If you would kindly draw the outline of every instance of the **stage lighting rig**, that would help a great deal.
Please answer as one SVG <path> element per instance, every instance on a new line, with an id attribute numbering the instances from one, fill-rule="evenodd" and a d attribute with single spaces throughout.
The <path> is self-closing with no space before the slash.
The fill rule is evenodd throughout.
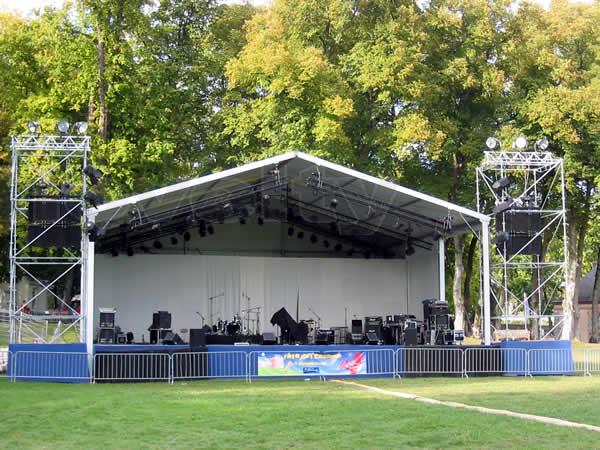
<path id="1" fill-rule="evenodd" d="M 548 149 L 550 144 L 548 139 L 544 136 L 540 138 L 535 142 L 534 147 L 536 151 L 547 151 Z"/>
<path id="2" fill-rule="evenodd" d="M 92 185 L 97 185 L 103 175 L 103 172 L 91 165 L 87 165 L 83 170 L 84 174 L 88 176 Z"/>
<path id="3" fill-rule="evenodd" d="M 510 200 L 506 200 L 501 202 L 499 202 L 494 206 L 493 211 L 494 214 L 500 214 L 508 210 L 513 206 L 514 201 L 515 200 L 511 199 Z"/>
<path id="4" fill-rule="evenodd" d="M 84 200 L 90 204 L 92 206 L 97 209 L 99 205 L 103 204 L 103 200 L 101 196 L 91 191 L 87 191 L 84 196 Z"/>
<path id="5" fill-rule="evenodd" d="M 518 136 L 513 143 L 513 147 L 518 149 L 520 150 L 524 150 L 527 148 L 528 144 L 528 143 L 527 139 L 523 136 Z"/>
<path id="6" fill-rule="evenodd" d="M 493 137 L 488 137 L 485 142 L 488 149 L 491 150 L 498 150 L 500 147 L 500 142 L 497 138 Z"/>
<path id="7" fill-rule="evenodd" d="M 30 134 L 35 135 L 39 134 L 41 128 L 39 122 L 35 121 L 31 120 L 33 121 L 29 121 L 27 126 L 30 133 Z"/>
<path id="8" fill-rule="evenodd" d="M 61 119 L 57 124 L 56 128 L 61 135 L 64 135 L 68 133 L 70 127 L 70 123 L 65 119 Z"/>
<path id="9" fill-rule="evenodd" d="M 73 127 L 75 132 L 79 135 L 82 135 L 86 133 L 88 129 L 88 123 L 84 121 L 78 121 L 80 122 L 76 122 Z"/>

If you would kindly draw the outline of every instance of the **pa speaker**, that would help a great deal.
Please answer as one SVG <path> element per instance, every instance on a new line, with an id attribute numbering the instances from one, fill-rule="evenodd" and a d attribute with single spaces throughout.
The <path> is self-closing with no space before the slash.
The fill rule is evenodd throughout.
<path id="1" fill-rule="evenodd" d="M 189 329 L 190 337 L 190 346 L 192 349 L 201 347 L 205 347 L 207 345 L 206 332 L 202 329 Z"/>

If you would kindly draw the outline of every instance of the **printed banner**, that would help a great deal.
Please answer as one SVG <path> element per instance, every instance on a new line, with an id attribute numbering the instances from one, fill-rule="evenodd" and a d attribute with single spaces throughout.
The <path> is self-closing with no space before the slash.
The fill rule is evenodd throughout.
<path id="1" fill-rule="evenodd" d="M 295 352 L 263 352 L 258 355 L 258 376 L 277 376 L 336 375 L 348 375 L 367 374 L 367 368 L 366 353 L 359 351 L 343 351 L 341 352 L 322 353 L 318 352 L 303 353 Z"/>

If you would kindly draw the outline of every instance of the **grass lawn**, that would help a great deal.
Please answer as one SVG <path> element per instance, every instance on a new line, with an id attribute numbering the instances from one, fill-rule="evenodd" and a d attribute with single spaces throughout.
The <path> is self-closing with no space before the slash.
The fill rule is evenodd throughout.
<path id="1" fill-rule="evenodd" d="M 328 382 L 275 380 L 247 383 L 236 381 L 203 381 L 190 383 L 160 384 L 75 385 L 36 383 L 0 383 L 0 398 L 3 406 L 0 410 L 0 446 L 4 448 L 236 448 L 393 448 L 406 447 L 429 448 L 598 448 L 599 434 L 591 431 L 573 430 L 510 418 L 433 406 L 362 391 Z M 394 381 L 372 380 L 368 382 L 392 388 L 412 389 L 441 395 L 452 391 L 460 401 L 489 398 L 497 403 L 502 389 L 507 389 L 505 406 L 510 406 L 511 398 L 518 398 L 520 404 L 537 392 L 549 410 L 561 411 L 554 403 L 565 405 L 585 399 L 584 408 L 592 408 L 595 401 L 595 415 L 600 414 L 599 383 L 593 378 L 554 378 L 520 379 L 434 379 Z M 570 405 L 560 417 L 572 419 L 577 405 Z M 598 423 L 598 418 L 583 417 L 590 423 Z M 575 389 L 575 382 L 583 383 L 581 389 Z M 480 397 L 470 397 L 472 389 Z"/>
<path id="2" fill-rule="evenodd" d="M 478 406 L 483 406 L 552 417 L 600 426 L 600 377 L 566 377 L 541 377 L 527 378 L 505 377 L 460 379 L 454 378 L 429 378 L 393 380 L 384 379 L 368 380 L 364 383 L 385 389 L 399 391 L 442 400 L 450 400 Z"/>

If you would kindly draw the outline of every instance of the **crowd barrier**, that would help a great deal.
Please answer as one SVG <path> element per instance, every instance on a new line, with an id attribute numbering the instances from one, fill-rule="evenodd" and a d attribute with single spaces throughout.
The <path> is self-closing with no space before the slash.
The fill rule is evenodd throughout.
<path id="1" fill-rule="evenodd" d="M 351 377 L 476 376 L 495 375 L 529 376 L 544 375 L 600 375 L 600 349 L 532 349 L 491 347 L 447 348 L 440 347 L 422 348 L 407 347 L 396 349 L 371 349 L 331 351 L 323 350 L 315 351 L 289 349 L 276 351 L 238 351 L 158 353 L 98 353 L 90 360 L 87 353 L 77 352 L 18 351 L 13 354 L 7 350 L 0 350 L 0 376 L 11 380 L 96 382 L 157 381 L 172 382 L 180 380 L 211 379 L 225 378 L 251 380 L 255 378 L 308 377 L 328 378 Z"/>

